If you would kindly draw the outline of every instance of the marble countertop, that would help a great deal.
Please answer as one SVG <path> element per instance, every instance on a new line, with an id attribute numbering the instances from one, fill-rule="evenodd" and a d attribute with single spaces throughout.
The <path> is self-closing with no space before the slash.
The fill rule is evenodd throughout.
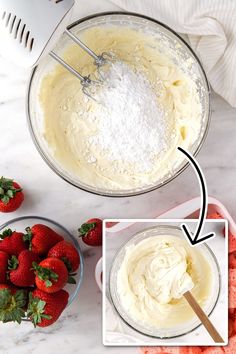
<path id="1" fill-rule="evenodd" d="M 92 216 L 115 218 L 129 217 L 133 218 L 144 217 L 151 218 L 182 202 L 199 194 L 199 189 L 194 172 L 189 168 L 171 183 L 160 189 L 144 195 L 130 198 L 109 198 L 93 195 L 75 188 L 68 184 L 53 173 L 40 157 L 31 139 L 27 126 L 25 110 L 25 95 L 29 72 L 13 65 L 7 60 L 0 58 L 0 108 L 1 130 L 0 149 L 1 153 L 0 162 L 1 175 L 13 177 L 24 187 L 25 195 L 25 201 L 22 207 L 16 212 L 10 215 L 0 215 L 0 224 L 14 217 L 33 214 L 49 217 L 62 223 L 76 236 L 78 227 L 83 221 Z M 66 310 L 60 320 L 52 327 L 45 329 L 34 329 L 28 322 L 20 326 L 14 324 L 0 325 L 0 352 L 6 354 L 26 354 L 51 353 L 59 348 L 61 352 L 72 353 L 94 353 L 99 354 L 107 352 L 119 353 L 124 352 L 123 348 L 104 348 L 101 339 L 101 296 L 94 279 L 94 267 L 101 254 L 101 249 L 84 248 L 85 262 L 85 276 L 78 299 Z M 207 140 L 198 156 L 198 160 L 203 168 L 208 185 L 209 194 L 219 199 L 231 212 L 232 216 L 236 218 L 235 198 L 236 192 L 235 176 L 236 170 L 236 126 L 235 122 L 236 110 L 231 107 L 219 97 L 212 94 L 212 120 Z M 77 0 L 73 20 L 95 12 L 118 9 L 106 0 Z M 127 354 L 137 353 L 137 349 L 131 348 L 124 350 Z"/>

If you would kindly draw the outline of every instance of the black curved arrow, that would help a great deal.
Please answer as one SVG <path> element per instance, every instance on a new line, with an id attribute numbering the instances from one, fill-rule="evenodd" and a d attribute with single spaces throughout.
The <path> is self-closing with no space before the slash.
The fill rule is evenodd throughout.
<path id="1" fill-rule="evenodd" d="M 178 150 L 182 152 L 188 159 L 190 163 L 194 169 L 198 177 L 201 190 L 201 202 L 202 200 L 201 206 L 198 223 L 198 225 L 194 236 L 192 235 L 187 226 L 183 223 L 181 227 L 184 233 L 187 237 L 189 241 L 192 246 L 199 244 L 210 238 L 214 237 L 215 233 L 214 232 L 206 234 L 207 235 L 201 235 L 202 228 L 203 228 L 207 212 L 208 199 L 207 190 L 205 179 L 203 174 L 199 165 L 192 155 L 179 146 Z"/>

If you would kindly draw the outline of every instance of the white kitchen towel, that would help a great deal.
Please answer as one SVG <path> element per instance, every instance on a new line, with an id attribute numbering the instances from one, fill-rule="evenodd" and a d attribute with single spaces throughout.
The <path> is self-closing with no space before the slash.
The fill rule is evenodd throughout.
<path id="1" fill-rule="evenodd" d="M 109 0 L 127 11 L 132 11 L 152 17 L 166 24 L 177 32 L 188 35 L 189 40 L 192 47 L 199 57 L 205 70 L 213 90 L 220 95 L 233 106 L 236 107 L 236 0 Z"/>

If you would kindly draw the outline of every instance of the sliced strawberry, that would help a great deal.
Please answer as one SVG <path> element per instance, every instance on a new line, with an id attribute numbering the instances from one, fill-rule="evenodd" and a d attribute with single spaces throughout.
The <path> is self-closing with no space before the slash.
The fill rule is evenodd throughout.
<path id="1" fill-rule="evenodd" d="M 229 286 L 235 286 L 236 288 L 236 269 L 229 269 Z"/>
<path id="2" fill-rule="evenodd" d="M 231 253 L 229 255 L 229 268 L 236 268 L 236 251 L 235 251 Z"/>
<path id="3" fill-rule="evenodd" d="M 204 354 L 223 354 L 224 352 L 224 350 L 220 347 L 209 347 L 202 352 Z"/>
<path id="4" fill-rule="evenodd" d="M 236 335 L 235 335 L 229 339 L 229 343 L 227 347 L 226 345 L 224 348 L 224 352 L 227 354 L 235 354 L 236 352 Z"/>
<path id="5" fill-rule="evenodd" d="M 234 323 L 232 319 L 230 318 L 229 317 L 228 324 L 228 335 L 229 337 L 233 336 L 234 332 Z"/>
<path id="6" fill-rule="evenodd" d="M 229 253 L 236 251 L 236 236 L 234 235 L 229 231 L 228 235 L 229 241 Z"/>
<path id="7" fill-rule="evenodd" d="M 217 212 L 213 212 L 215 213 L 211 213 L 207 214 L 207 219 L 222 219 L 223 217 Z"/>
<path id="8" fill-rule="evenodd" d="M 229 308 L 236 308 L 236 287 L 234 286 L 230 286 L 229 291 Z"/>
<path id="9" fill-rule="evenodd" d="M 140 348 L 142 353 L 145 354 L 164 354 L 162 347 L 144 347 Z"/>

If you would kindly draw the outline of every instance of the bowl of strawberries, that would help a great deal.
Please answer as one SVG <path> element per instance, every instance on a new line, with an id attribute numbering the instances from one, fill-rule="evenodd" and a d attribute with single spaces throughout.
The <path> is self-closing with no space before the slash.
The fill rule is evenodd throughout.
<path id="1" fill-rule="evenodd" d="M 0 319 L 3 323 L 10 322 L 14 322 L 31 321 L 35 327 L 46 327 L 56 322 L 66 307 L 70 305 L 77 296 L 83 279 L 84 264 L 82 252 L 77 241 L 65 227 L 50 219 L 37 216 L 26 216 L 13 219 L 0 226 Z"/>

